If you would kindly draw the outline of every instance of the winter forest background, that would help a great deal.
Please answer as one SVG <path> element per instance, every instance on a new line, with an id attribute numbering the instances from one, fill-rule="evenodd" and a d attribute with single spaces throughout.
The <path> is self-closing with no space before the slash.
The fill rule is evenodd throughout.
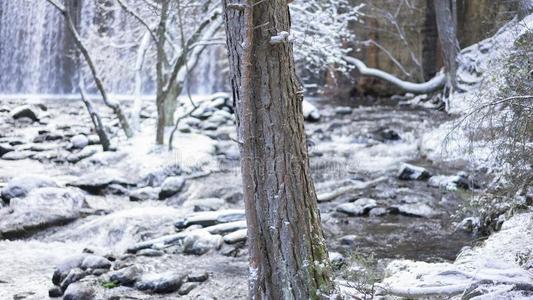
<path id="1" fill-rule="evenodd" d="M 1 0 L 0 9 L 0 299 L 247 299 L 531 299 L 533 295 L 533 2 L 529 0 L 255 0 Z"/>

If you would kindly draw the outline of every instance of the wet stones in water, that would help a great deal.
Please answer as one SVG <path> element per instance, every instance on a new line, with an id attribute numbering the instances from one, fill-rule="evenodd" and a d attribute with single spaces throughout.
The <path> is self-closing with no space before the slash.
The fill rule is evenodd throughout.
<path id="1" fill-rule="evenodd" d="M 440 214 L 434 209 L 428 205 L 423 203 L 414 203 L 410 204 L 403 204 L 391 207 L 391 210 L 405 216 L 431 218 L 436 216 Z"/>
<path id="2" fill-rule="evenodd" d="M 341 237 L 340 242 L 341 245 L 348 246 L 353 246 L 357 245 L 357 241 L 358 237 L 355 235 L 348 235 Z"/>
<path id="3" fill-rule="evenodd" d="M 228 244 L 235 244 L 237 243 L 246 241 L 247 237 L 247 229 L 241 229 L 236 231 L 235 231 L 228 234 L 224 236 L 224 242 Z"/>
<path id="4" fill-rule="evenodd" d="M 100 147 L 96 146 L 90 146 L 83 148 L 81 151 L 74 153 L 69 154 L 66 158 L 67 161 L 71 163 L 76 163 L 93 155 L 97 153 L 100 149 Z"/>
<path id="5" fill-rule="evenodd" d="M 32 175 L 24 176 L 16 177 L 9 181 L 9 183 L 2 189 L 1 193 L 1 197 L 7 202 L 11 199 L 17 197 L 25 197 L 28 193 L 34 189 L 45 187 L 58 187 L 57 183 L 49 178 L 42 176 Z"/>
<path id="6" fill-rule="evenodd" d="M 377 207 L 377 203 L 374 199 L 366 198 L 361 198 L 351 203 L 347 203 L 341 204 L 336 207 L 336 211 L 346 214 L 350 216 L 359 216 L 367 214 L 371 209 Z"/>
<path id="7" fill-rule="evenodd" d="M 451 191 L 455 191 L 459 189 L 468 190 L 470 187 L 470 181 L 466 174 L 461 174 L 457 175 L 451 176 L 446 176 L 442 175 L 432 176 L 428 181 L 428 185 L 432 187 L 445 189 Z"/>
<path id="8" fill-rule="evenodd" d="M 198 230 L 191 231 L 183 241 L 183 253 L 186 254 L 198 255 L 202 255 L 212 250 L 217 250 L 221 247 L 223 242 L 223 238 L 219 235 L 211 235 L 208 231 L 201 229 L 196 229 Z"/>
<path id="9" fill-rule="evenodd" d="M 33 231 L 67 223 L 79 218 L 83 209 L 87 207 L 84 196 L 80 191 L 71 189 L 46 187 L 34 190 L 28 194 L 26 198 L 13 198 L 10 203 L 11 213 L 0 218 L 0 233 L 7 237 L 18 237 Z"/>
<path id="10" fill-rule="evenodd" d="M 4 160 L 10 160 L 14 161 L 17 160 L 21 160 L 31 158 L 35 155 L 35 152 L 31 151 L 21 151 L 15 150 L 17 151 L 12 151 L 5 154 L 1 157 Z"/>
<path id="11" fill-rule="evenodd" d="M 104 194 L 106 188 L 111 185 L 114 184 L 120 185 L 126 187 L 134 185 L 123 178 L 125 177 L 118 172 L 111 170 L 106 170 L 87 174 L 68 184 L 68 185 L 77 187 L 90 193 L 97 195 Z"/>
<path id="12" fill-rule="evenodd" d="M 89 254 L 83 259 L 83 260 L 80 265 L 81 270 L 94 269 L 110 269 L 111 265 L 111 263 L 107 258 L 95 255 Z"/>
<path id="13" fill-rule="evenodd" d="M 29 106 L 25 105 L 26 106 L 21 106 L 14 109 L 10 112 L 10 116 L 14 119 L 27 118 L 33 121 L 34 122 L 39 121 L 39 119 L 36 112 Z"/>
<path id="14" fill-rule="evenodd" d="M 200 225 L 204 227 L 210 226 L 222 223 L 225 223 L 243 220 L 245 219 L 245 215 L 244 210 L 218 210 L 220 211 L 208 212 L 203 212 L 192 214 L 192 215 L 180 220 L 175 223 L 175 227 L 178 229 L 183 229 L 192 225 Z"/>
<path id="15" fill-rule="evenodd" d="M 72 284 L 84 278 L 90 274 L 88 271 L 85 271 L 78 268 L 73 268 L 75 269 L 70 270 L 65 279 L 61 282 L 60 286 L 63 291 L 64 291 Z"/>
<path id="16" fill-rule="evenodd" d="M 14 147 L 7 143 L 0 143 L 0 157 L 1 157 L 5 154 L 9 152 L 11 152 L 15 150 Z"/>
<path id="17" fill-rule="evenodd" d="M 80 134 L 72 137 L 70 141 L 72 148 L 77 149 L 82 149 L 89 145 L 89 140 L 86 135 L 82 134 Z"/>
<path id="18" fill-rule="evenodd" d="M 348 115 L 352 114 L 353 110 L 351 107 L 343 106 L 339 107 L 336 107 L 335 110 L 335 114 L 338 115 Z"/>
<path id="19" fill-rule="evenodd" d="M 145 187 L 131 191 L 129 195 L 130 202 L 131 201 L 140 201 L 153 200 L 157 200 L 159 197 L 160 189 L 151 187 L 147 186 L 149 187 Z"/>
<path id="20" fill-rule="evenodd" d="M 174 176 L 176 177 L 169 177 L 163 181 L 159 194 L 159 200 L 163 200 L 172 196 L 180 192 L 183 188 L 185 184 L 185 180 L 184 178 L 179 176 Z"/>
<path id="21" fill-rule="evenodd" d="M 247 225 L 245 220 L 241 220 L 243 221 L 238 221 L 219 224 L 203 228 L 207 231 L 212 234 L 225 234 L 237 231 L 237 230 L 246 229 Z"/>
<path id="22" fill-rule="evenodd" d="M 391 129 L 387 128 L 381 128 L 373 132 L 373 138 L 381 142 L 392 141 L 397 141 L 401 139 L 400 135 L 395 131 Z"/>
<path id="23" fill-rule="evenodd" d="M 124 286 L 133 286 L 137 280 L 141 277 L 142 273 L 142 271 L 138 266 L 134 265 L 119 270 L 114 272 L 110 277 L 110 281 L 117 283 Z"/>
<path id="24" fill-rule="evenodd" d="M 302 111 L 304 116 L 304 120 L 310 122 L 317 122 L 320 120 L 321 116 L 320 111 L 312 104 L 308 101 L 303 99 L 302 104 Z"/>
<path id="25" fill-rule="evenodd" d="M 49 295 L 49 297 L 54 298 L 61 297 L 63 294 L 63 292 L 60 287 L 56 286 L 55 286 L 51 288 L 50 288 L 48 293 Z"/>
<path id="26" fill-rule="evenodd" d="M 141 279 L 135 283 L 135 288 L 139 290 L 144 291 L 155 293 L 171 293 L 177 291 L 182 285 L 186 276 L 182 274 L 147 274 L 143 275 Z"/>
<path id="27" fill-rule="evenodd" d="M 431 176 L 431 174 L 424 168 L 405 163 L 402 163 L 402 164 L 398 173 L 398 178 L 401 180 L 428 180 Z"/>
<path id="28" fill-rule="evenodd" d="M 94 300 L 95 298 L 95 293 L 93 289 L 81 283 L 74 283 L 70 285 L 69 285 L 67 289 L 65 291 L 63 298 L 63 300 Z"/>
<path id="29" fill-rule="evenodd" d="M 329 252 L 329 259 L 333 267 L 338 270 L 339 269 L 340 269 L 345 265 L 346 261 L 345 257 L 340 253 L 338 252 Z"/>
<path id="30" fill-rule="evenodd" d="M 155 257 L 159 257 L 164 255 L 164 252 L 159 250 L 151 249 L 142 249 L 135 254 L 138 256 Z"/>
<path id="31" fill-rule="evenodd" d="M 179 294 L 181 295 L 185 295 L 189 294 L 192 290 L 199 286 L 200 285 L 196 282 L 185 282 L 178 291 Z"/>
<path id="32" fill-rule="evenodd" d="M 197 272 L 193 272 L 187 275 L 187 280 L 190 282 L 204 282 L 209 278 L 209 274 L 207 272 L 203 272 L 195 271 Z"/>

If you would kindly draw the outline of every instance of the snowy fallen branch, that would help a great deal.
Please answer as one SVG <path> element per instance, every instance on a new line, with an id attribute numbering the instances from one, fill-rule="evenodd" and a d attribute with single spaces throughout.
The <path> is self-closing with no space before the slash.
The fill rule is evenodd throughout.
<path id="1" fill-rule="evenodd" d="M 317 195 L 318 202 L 327 202 L 335 200 L 338 197 L 348 193 L 364 189 L 369 188 L 387 180 L 387 178 L 383 176 L 373 180 L 365 182 L 357 183 L 349 186 L 343 187 L 331 192 L 328 192 Z"/>
<path id="2" fill-rule="evenodd" d="M 435 77 L 428 81 L 423 83 L 415 83 L 402 80 L 397 77 L 393 75 L 378 69 L 372 68 L 367 67 L 365 63 L 358 59 L 349 56 L 345 56 L 344 60 L 348 63 L 355 66 L 362 75 L 375 77 L 386 81 L 397 86 L 405 91 L 417 94 L 421 94 L 430 93 L 438 90 L 444 87 L 446 81 L 446 77 L 443 72 L 439 72 Z"/>

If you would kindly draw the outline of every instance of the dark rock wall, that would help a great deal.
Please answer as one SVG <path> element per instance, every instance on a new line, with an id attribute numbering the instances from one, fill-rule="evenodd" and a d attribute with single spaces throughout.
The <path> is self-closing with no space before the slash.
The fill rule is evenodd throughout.
<path id="1" fill-rule="evenodd" d="M 402 79 L 419 82 L 430 79 L 442 66 L 442 55 L 438 39 L 433 0 L 352 0 L 354 6 L 365 2 L 365 7 L 361 10 L 364 14 L 360 23 L 353 24 L 353 28 L 359 41 L 374 40 L 379 46 L 374 43 L 358 43 L 352 42 L 347 45 L 354 49 L 352 55 L 361 59 L 370 67 L 378 68 L 396 75 Z M 465 47 L 488 37 L 495 33 L 503 24 L 511 19 L 516 15 L 517 7 L 517 0 L 457 0 L 458 19 L 458 37 L 461 47 Z M 376 79 L 359 77 L 355 71 L 352 77 L 339 80 L 337 75 L 335 82 L 327 80 L 331 85 L 325 92 L 328 94 L 357 96 L 366 95 L 389 95 L 401 92 L 394 87 Z M 391 56 L 403 66 L 404 71 L 394 63 Z"/>

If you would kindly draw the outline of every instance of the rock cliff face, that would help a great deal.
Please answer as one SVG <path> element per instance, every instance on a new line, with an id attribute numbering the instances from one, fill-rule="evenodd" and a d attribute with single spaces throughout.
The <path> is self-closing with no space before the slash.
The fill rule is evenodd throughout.
<path id="1" fill-rule="evenodd" d="M 357 35 L 359 42 L 351 42 L 346 45 L 354 49 L 352 55 L 363 60 L 370 67 L 378 68 L 396 75 L 404 79 L 418 82 L 430 79 L 442 66 L 441 50 L 438 39 L 433 0 L 353 0 L 354 6 L 364 3 L 362 22 L 353 24 L 353 29 Z M 457 0 L 458 39 L 462 48 L 491 36 L 501 25 L 514 17 L 517 11 L 517 0 L 505 0 L 501 1 L 481 0 L 474 1 L 462 0 Z M 329 92 L 344 95 L 348 93 L 355 96 L 366 94 L 389 95 L 399 91 L 389 85 L 372 78 L 357 78 L 357 73 L 353 72 L 357 79 L 355 86 L 350 80 L 336 82 Z"/>

